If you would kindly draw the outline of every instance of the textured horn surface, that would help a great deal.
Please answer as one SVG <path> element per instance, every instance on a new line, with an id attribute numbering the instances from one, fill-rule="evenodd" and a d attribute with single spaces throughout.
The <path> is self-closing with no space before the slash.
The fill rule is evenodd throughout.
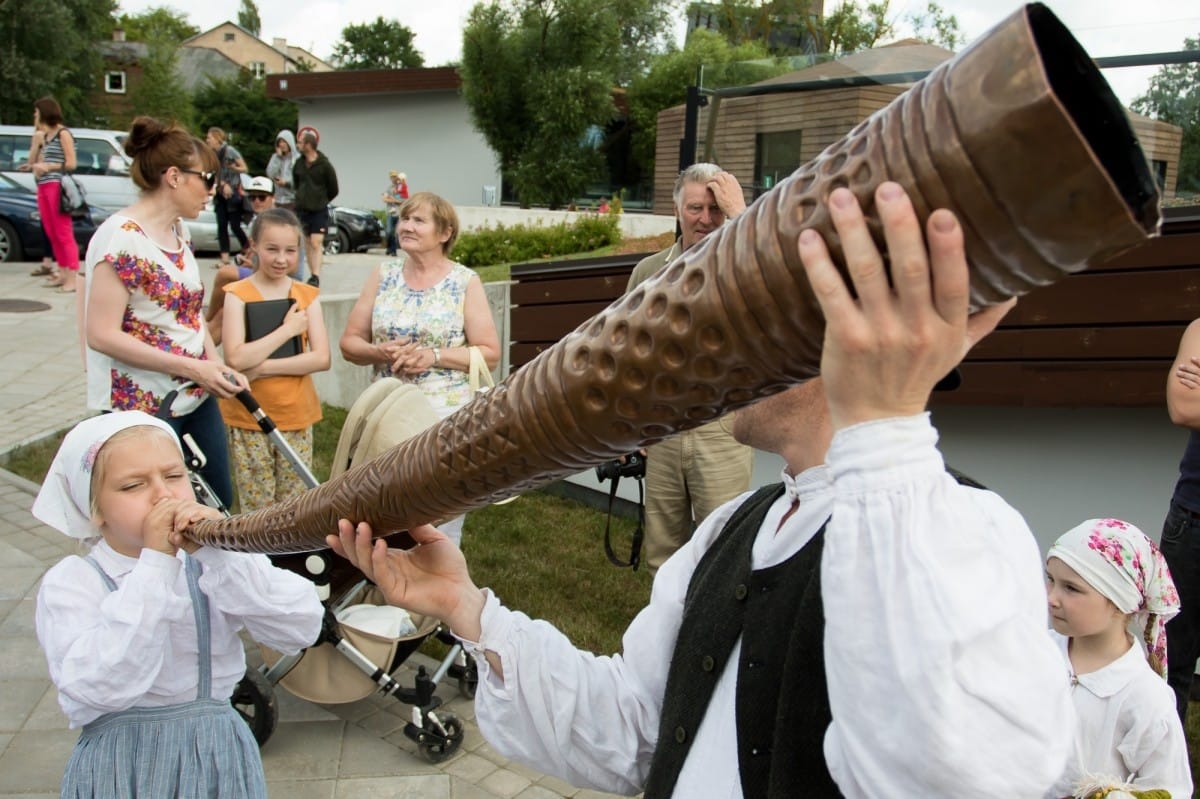
<path id="1" fill-rule="evenodd" d="M 1156 184 L 1123 109 L 1081 47 L 1047 9 L 1037 4 L 1021 9 L 763 196 L 741 215 L 458 412 L 375 459 L 287 502 L 245 515 L 196 524 L 188 535 L 203 544 L 244 551 L 279 553 L 320 549 L 340 518 L 369 521 L 379 536 L 451 516 L 536 487 L 707 421 L 817 374 L 825 324 L 796 252 L 801 230 L 816 228 L 839 263 L 843 255 L 824 203 L 834 187 L 847 186 L 863 205 L 877 243 L 884 244 L 872 197 L 881 181 L 896 180 L 906 188 L 922 221 L 936 208 L 951 208 L 963 225 L 971 273 L 972 305 L 976 308 L 1006 300 L 1097 263 L 1157 232 L 1159 212 Z"/>

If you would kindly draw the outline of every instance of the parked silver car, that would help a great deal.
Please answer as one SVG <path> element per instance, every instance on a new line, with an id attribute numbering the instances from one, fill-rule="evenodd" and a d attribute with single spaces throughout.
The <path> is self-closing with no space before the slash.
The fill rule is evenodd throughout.
<path id="1" fill-rule="evenodd" d="M 70 128 L 75 140 L 77 164 L 74 174 L 85 190 L 88 204 L 114 211 L 127 206 L 137 200 L 139 192 L 129 175 L 131 160 L 123 148 L 127 132 L 122 131 L 85 128 Z M 27 162 L 33 129 L 31 125 L 0 125 L 0 173 L 27 188 L 35 191 L 35 180 L 32 173 L 16 171 L 18 166 Z"/>

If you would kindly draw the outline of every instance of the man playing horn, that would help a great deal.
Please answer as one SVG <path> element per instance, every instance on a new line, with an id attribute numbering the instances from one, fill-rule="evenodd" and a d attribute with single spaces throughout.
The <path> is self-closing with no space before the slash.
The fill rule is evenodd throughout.
<path id="1" fill-rule="evenodd" d="M 647 797 L 922 796 L 1041 796 L 1064 769 L 1073 723 L 1069 683 L 1046 630 L 1045 597 L 1039 551 L 1022 517 L 992 492 L 960 485 L 946 472 L 926 408 L 931 389 L 1011 307 L 1011 301 L 968 316 L 968 277 L 961 227 L 948 210 L 931 214 L 924 236 L 912 206 L 897 183 L 883 183 L 874 196 L 887 243 L 892 281 L 851 192 L 839 188 L 829 196 L 829 211 L 843 246 L 851 280 L 841 278 L 820 235 L 810 229 L 799 236 L 799 254 L 827 321 L 819 377 L 740 411 L 734 433 L 744 443 L 780 453 L 787 462 L 782 481 L 719 508 L 657 573 L 650 602 L 628 627 L 622 654 L 602 658 L 578 650 L 549 625 L 503 607 L 494 594 L 473 584 L 461 552 L 429 525 L 413 529 L 414 549 L 394 551 L 372 537 L 369 525 L 342 521 L 329 542 L 377 583 L 390 603 L 443 619 L 473 652 L 481 668 L 475 711 L 484 737 L 502 754 L 580 786 Z"/>

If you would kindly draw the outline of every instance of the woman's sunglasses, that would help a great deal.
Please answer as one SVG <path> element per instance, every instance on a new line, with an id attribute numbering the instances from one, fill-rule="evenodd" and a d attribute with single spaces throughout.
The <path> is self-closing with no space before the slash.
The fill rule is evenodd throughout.
<path id="1" fill-rule="evenodd" d="M 211 171 L 197 171 L 181 167 L 177 167 L 180 172 L 200 176 L 208 190 L 212 190 L 216 184 L 216 173 Z M 162 171 L 165 175 L 166 170 Z"/>

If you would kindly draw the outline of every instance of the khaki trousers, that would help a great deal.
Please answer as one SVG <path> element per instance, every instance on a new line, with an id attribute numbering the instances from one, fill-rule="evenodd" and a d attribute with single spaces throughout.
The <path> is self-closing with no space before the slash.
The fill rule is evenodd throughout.
<path id="1" fill-rule="evenodd" d="M 652 574 L 672 554 L 691 538 L 696 526 L 716 508 L 749 489 L 753 465 L 753 449 L 735 441 L 730 432 L 734 414 L 728 414 L 720 419 L 652 446 L 647 451 L 644 560 Z"/>

